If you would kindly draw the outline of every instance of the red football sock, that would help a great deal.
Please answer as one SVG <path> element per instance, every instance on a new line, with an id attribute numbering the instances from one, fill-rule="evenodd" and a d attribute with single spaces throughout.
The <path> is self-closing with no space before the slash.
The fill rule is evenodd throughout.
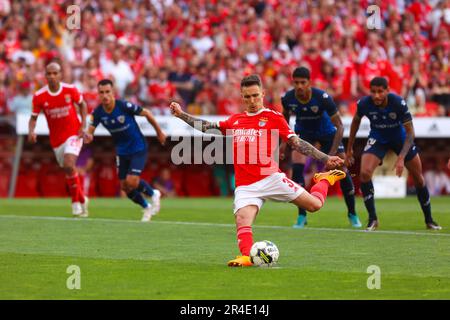
<path id="1" fill-rule="evenodd" d="M 242 226 L 237 228 L 237 232 L 238 244 L 241 254 L 245 256 L 249 256 L 250 254 L 250 250 L 253 244 L 253 240 L 252 227 L 250 226 Z"/>
<path id="2" fill-rule="evenodd" d="M 78 198 L 81 203 L 84 203 L 85 201 L 85 199 L 84 194 L 82 181 L 79 180 L 81 179 L 77 179 L 78 181 Z"/>
<path id="3" fill-rule="evenodd" d="M 66 174 L 66 183 L 69 189 L 70 194 L 72 199 L 72 203 L 74 202 L 78 202 L 80 201 L 79 196 L 79 183 L 78 174 L 74 174 L 73 176 L 67 176 Z"/>
<path id="4" fill-rule="evenodd" d="M 311 195 L 312 195 L 319 199 L 322 203 L 322 205 L 324 204 L 327 194 L 329 186 L 330 186 L 329 182 L 326 180 L 321 180 L 315 184 L 311 189 Z"/>

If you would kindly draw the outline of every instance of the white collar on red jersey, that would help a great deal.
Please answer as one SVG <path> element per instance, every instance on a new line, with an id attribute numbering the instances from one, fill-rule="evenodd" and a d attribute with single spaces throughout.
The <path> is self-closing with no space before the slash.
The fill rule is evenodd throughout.
<path id="1" fill-rule="evenodd" d="M 264 107 L 255 113 L 250 113 L 246 111 L 245 112 L 247 116 L 254 116 L 259 114 L 265 111 L 270 111 L 270 109 L 268 109 Z"/>
<path id="2" fill-rule="evenodd" d="M 48 95 L 55 96 L 56 96 L 60 94 L 63 88 L 63 84 L 60 82 L 59 88 L 57 92 L 52 92 L 48 86 L 48 85 L 46 86 L 47 92 L 50 94 Z"/>

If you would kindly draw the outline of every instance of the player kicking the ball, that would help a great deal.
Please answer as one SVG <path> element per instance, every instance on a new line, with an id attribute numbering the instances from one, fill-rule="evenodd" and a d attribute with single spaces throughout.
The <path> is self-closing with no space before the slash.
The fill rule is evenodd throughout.
<path id="1" fill-rule="evenodd" d="M 28 141 L 31 143 L 37 143 L 37 137 L 35 129 L 38 116 L 41 111 L 45 114 L 49 129 L 50 143 L 54 151 L 59 166 L 63 168 L 65 172 L 66 182 L 68 186 L 72 200 L 72 212 L 73 216 L 88 217 L 88 199 L 83 193 L 83 189 L 81 185 L 76 167 L 76 162 L 83 143 L 82 136 L 86 121 L 87 107 L 85 102 L 82 96 L 74 85 L 61 82 L 61 68 L 59 64 L 55 62 L 51 62 L 46 66 L 45 75 L 48 84 L 44 87 L 35 92 L 32 102 L 32 113 L 29 122 L 29 128 Z M 81 122 L 78 118 L 75 104 L 79 107 Z"/>
<path id="2" fill-rule="evenodd" d="M 90 143 L 93 139 L 93 135 L 96 128 L 100 122 L 110 133 L 116 145 L 118 173 L 121 188 L 131 200 L 139 205 L 143 208 L 143 213 L 142 221 L 147 222 L 151 220 L 152 215 L 157 214 L 160 208 L 160 191 L 156 189 L 152 189 L 146 181 L 139 178 L 144 168 L 147 158 L 147 143 L 134 117 L 136 115 L 146 117 L 147 121 L 152 125 L 156 132 L 159 142 L 164 145 L 166 137 L 150 111 L 146 110 L 139 106 L 123 100 L 116 100 L 114 96 L 113 84 L 111 80 L 107 79 L 103 79 L 98 84 L 98 92 L 101 103 L 93 112 L 90 118 L 89 127 L 85 136 L 85 143 Z M 146 200 L 141 193 L 151 197 L 152 201 L 151 206 Z"/>
<path id="3" fill-rule="evenodd" d="M 274 151 L 278 148 L 279 138 L 288 143 L 295 150 L 319 160 L 326 164 L 330 169 L 343 165 L 343 160 L 336 156 L 328 156 L 297 136 L 291 129 L 281 113 L 265 108 L 263 104 L 264 93 L 259 75 L 250 75 L 241 80 L 241 94 L 246 112 L 233 115 L 226 120 L 215 123 L 195 118 L 183 111 L 178 103 L 172 102 L 170 106 L 172 114 L 181 119 L 191 126 L 205 132 L 210 129 L 218 129 L 224 135 L 233 135 L 233 143 L 234 165 L 236 181 L 234 208 L 238 245 L 242 255 L 228 262 L 228 266 L 252 266 L 249 255 L 253 242 L 252 225 L 265 200 L 272 200 L 292 203 L 311 212 L 315 212 L 323 206 L 329 186 L 346 177 L 344 171 L 336 170 L 315 174 L 314 179 L 315 184 L 309 193 L 299 185 L 289 179 L 280 170 L 277 162 L 273 160 Z"/>
<path id="4" fill-rule="evenodd" d="M 418 199 L 425 217 L 425 224 L 428 229 L 438 230 L 442 229 L 432 218 L 431 211 L 430 196 L 422 174 L 422 164 L 416 147 L 414 143 L 414 131 L 412 118 L 404 98 L 389 92 L 388 81 L 382 77 L 374 77 L 370 83 L 370 96 L 363 97 L 357 103 L 357 111 L 352 121 L 351 125 L 346 157 L 349 167 L 354 163 L 353 152 L 353 144 L 363 116 L 367 117 L 370 122 L 370 133 L 361 160 L 360 181 L 365 205 L 369 215 L 369 219 L 366 231 L 374 231 L 378 226 L 378 219 L 376 214 L 374 198 L 374 189 L 372 181 L 372 175 L 377 166 L 380 165 L 387 151 L 391 148 L 398 156 L 394 167 L 397 176 L 401 176 L 405 166 L 413 178 L 415 185 Z"/>

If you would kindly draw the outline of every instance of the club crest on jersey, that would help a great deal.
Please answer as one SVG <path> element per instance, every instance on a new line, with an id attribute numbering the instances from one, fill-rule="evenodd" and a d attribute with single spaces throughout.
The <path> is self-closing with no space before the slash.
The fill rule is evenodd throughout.
<path id="1" fill-rule="evenodd" d="M 66 103 L 70 103 L 71 102 L 71 98 L 70 94 L 66 94 L 65 96 L 64 94 L 65 100 Z"/>
<path id="2" fill-rule="evenodd" d="M 397 118 L 397 114 L 395 112 L 391 112 L 390 114 L 389 112 L 389 117 L 394 120 Z"/>
<path id="3" fill-rule="evenodd" d="M 123 124 L 125 121 L 125 116 L 121 115 L 122 116 L 118 116 L 117 119 L 119 122 L 119 123 Z"/>
<path id="4" fill-rule="evenodd" d="M 311 106 L 310 110 L 311 109 L 314 113 L 317 113 L 319 111 L 319 107 L 317 106 Z"/>
<path id="5" fill-rule="evenodd" d="M 264 117 L 263 117 L 259 119 L 259 126 L 262 127 L 266 125 L 268 121 L 268 118 Z"/>

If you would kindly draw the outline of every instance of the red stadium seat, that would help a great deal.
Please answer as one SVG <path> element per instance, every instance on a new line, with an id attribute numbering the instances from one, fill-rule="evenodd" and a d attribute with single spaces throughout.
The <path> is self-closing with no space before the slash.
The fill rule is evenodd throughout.
<path id="1" fill-rule="evenodd" d="M 101 165 L 100 165 L 97 171 L 96 180 L 97 184 L 98 196 L 103 197 L 115 197 L 119 195 L 119 191 L 120 189 L 116 166 L 112 163 L 106 163 Z"/>
<path id="2" fill-rule="evenodd" d="M 189 166 L 185 173 L 185 188 L 188 196 L 193 197 L 203 197 L 214 196 L 216 189 L 213 177 L 212 172 L 208 166 L 191 165 L 193 166 Z"/>
<path id="3" fill-rule="evenodd" d="M 16 184 L 15 197 L 40 197 L 41 195 L 39 192 L 39 172 L 35 170 L 31 169 L 26 169 L 24 168 L 20 170 Z"/>
<path id="4" fill-rule="evenodd" d="M 187 196 L 187 193 L 184 184 L 185 176 L 185 172 L 183 168 L 178 168 L 176 169 L 171 171 L 171 177 L 174 184 L 175 191 L 178 197 L 179 196 Z"/>
<path id="5" fill-rule="evenodd" d="M 69 195 L 66 184 L 65 176 L 64 172 L 56 163 L 52 162 L 47 164 L 43 164 L 39 172 L 38 176 L 39 184 L 39 188 L 40 192 L 43 197 L 68 197 Z"/>
<path id="6" fill-rule="evenodd" d="M 7 197 L 8 195 L 9 187 L 11 172 L 11 167 L 8 163 L 2 162 L 0 162 L 0 172 L 2 173 L 0 176 L 0 198 Z"/>

